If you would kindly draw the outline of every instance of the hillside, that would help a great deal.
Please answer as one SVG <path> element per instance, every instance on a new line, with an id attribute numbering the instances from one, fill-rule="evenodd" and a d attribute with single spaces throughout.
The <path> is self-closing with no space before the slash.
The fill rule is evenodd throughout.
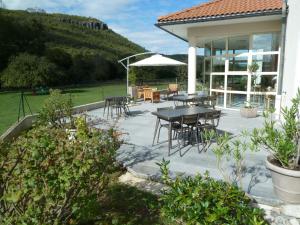
<path id="1" fill-rule="evenodd" d="M 108 25 L 96 19 L 84 17 L 66 15 L 62 14 L 30 13 L 26 11 L 20 11 L 0 9 L 0 73 L 5 74 L 2 80 L 2 86 L 9 74 L 16 74 L 15 68 L 22 64 L 30 62 L 32 65 L 37 61 L 44 62 L 42 70 L 47 71 L 51 70 L 55 75 L 50 79 L 39 80 L 37 84 L 44 85 L 51 85 L 86 82 L 99 81 L 124 77 L 124 70 L 117 62 L 118 59 L 136 53 L 146 51 L 142 47 L 132 42 L 110 29 Z M 37 68 L 41 67 L 38 64 Z M 14 63 L 16 65 L 9 65 Z"/>

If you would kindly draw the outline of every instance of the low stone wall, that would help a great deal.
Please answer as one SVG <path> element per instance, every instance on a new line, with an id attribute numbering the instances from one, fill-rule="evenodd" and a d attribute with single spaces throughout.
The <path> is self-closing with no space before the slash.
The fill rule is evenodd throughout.
<path id="1" fill-rule="evenodd" d="M 0 140 L 7 141 L 8 141 L 12 140 L 20 135 L 20 133 L 31 128 L 33 123 L 37 118 L 38 114 L 33 114 L 35 115 L 29 115 L 25 117 L 21 120 L 10 127 L 5 133 L 0 136 Z M 104 107 L 104 101 L 100 101 L 102 102 L 97 102 L 83 105 L 77 106 L 73 108 L 73 114 L 78 114 L 84 112 L 93 110 Z"/>

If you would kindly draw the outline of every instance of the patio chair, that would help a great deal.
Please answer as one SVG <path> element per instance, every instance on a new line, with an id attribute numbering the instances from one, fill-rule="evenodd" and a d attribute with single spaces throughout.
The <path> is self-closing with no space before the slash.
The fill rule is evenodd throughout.
<path id="1" fill-rule="evenodd" d="M 221 115 L 221 110 L 217 110 L 214 112 L 206 113 L 203 121 L 201 123 L 201 120 L 198 121 L 198 127 L 200 134 L 201 139 L 204 147 L 203 148 L 201 151 L 204 149 L 207 151 L 207 147 L 206 150 L 205 148 L 207 144 L 206 141 L 207 141 L 205 137 L 204 139 L 204 135 L 205 133 L 211 131 L 209 130 L 213 130 L 216 132 L 217 127 L 218 127 Z M 210 139 L 209 141 L 211 141 Z"/>
<path id="2" fill-rule="evenodd" d="M 188 135 L 188 139 L 189 143 L 192 143 L 192 140 L 193 136 L 194 136 L 197 143 L 198 152 L 200 152 L 199 143 L 198 133 L 199 117 L 198 115 L 186 115 L 181 117 L 180 126 L 180 128 L 173 131 L 177 132 L 176 133 L 179 150 L 180 156 L 182 156 L 181 147 L 182 146 L 184 146 L 185 136 Z M 182 138 L 183 143 L 181 144 L 180 138 Z"/>
<path id="3" fill-rule="evenodd" d="M 159 126 L 157 139 L 157 143 L 159 143 L 159 140 L 161 128 L 164 128 L 168 129 L 169 125 L 169 123 L 162 123 L 160 119 L 159 120 Z M 179 129 L 180 124 L 176 122 L 175 122 L 171 124 L 172 128 L 172 131 L 175 131 L 173 130 Z M 172 107 L 160 107 L 162 108 L 157 108 L 157 110 L 158 112 L 166 110 L 171 110 L 174 108 Z"/>
<path id="4" fill-rule="evenodd" d="M 170 95 L 178 95 L 179 88 L 178 84 L 169 84 L 168 87 L 167 97 L 168 99 Z"/>

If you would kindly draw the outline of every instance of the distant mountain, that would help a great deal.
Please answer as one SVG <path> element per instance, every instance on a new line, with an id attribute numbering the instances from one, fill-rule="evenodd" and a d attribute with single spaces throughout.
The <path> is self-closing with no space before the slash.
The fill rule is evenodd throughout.
<path id="1" fill-rule="evenodd" d="M 23 53 L 28 53 L 43 58 L 54 64 L 59 71 L 60 77 L 52 80 L 50 85 L 62 85 L 72 83 L 89 82 L 120 78 L 124 78 L 125 74 L 124 70 L 118 62 L 118 60 L 129 55 L 146 51 L 145 49 L 110 29 L 108 25 L 97 19 L 85 17 L 60 14 L 49 14 L 42 10 L 33 8 L 28 11 L 21 11 L 0 9 L 0 73 L 4 71 L 9 65 L 13 59 L 12 57 Z"/>

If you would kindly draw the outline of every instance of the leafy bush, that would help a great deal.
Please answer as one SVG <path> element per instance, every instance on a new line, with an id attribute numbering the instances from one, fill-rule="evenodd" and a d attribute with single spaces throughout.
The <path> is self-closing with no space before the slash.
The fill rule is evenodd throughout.
<path id="1" fill-rule="evenodd" d="M 202 224 L 217 225 L 221 224 L 240 225 L 250 225 L 267 224 L 263 218 L 263 212 L 259 209 L 255 208 L 251 206 L 251 201 L 245 194 L 245 193 L 236 187 L 225 182 L 215 180 L 211 178 L 206 174 L 203 176 L 198 175 L 194 178 L 190 177 L 177 177 L 174 181 L 169 177 L 168 162 L 164 161 L 160 164 L 163 179 L 165 183 L 169 188 L 165 191 L 161 197 L 162 204 L 161 209 L 162 215 L 173 223 L 186 224 Z"/>
<path id="2" fill-rule="evenodd" d="M 40 126 L 34 128 L 18 138 L 13 143 L 0 143 L 0 224 L 76 224 L 81 220 L 89 218 L 95 210 L 95 205 L 100 198 L 108 182 L 108 174 L 115 170 L 115 152 L 119 144 L 112 130 L 108 132 L 94 129 L 90 130 L 82 129 L 82 123 L 78 129 L 81 135 L 75 135 L 75 138 L 71 139 L 67 131 L 64 129 L 54 127 Z M 83 136 L 82 132 L 87 132 Z"/>
<path id="3" fill-rule="evenodd" d="M 11 87 L 20 87 L 22 88 L 27 87 L 34 88 L 32 87 L 43 86 L 49 84 L 51 84 L 51 80 L 59 74 L 57 70 L 56 65 L 50 62 L 44 57 L 40 57 L 26 53 L 22 53 L 17 56 L 11 58 L 9 64 L 2 74 L 1 80 L 2 80 L 4 86 Z"/>
<path id="4" fill-rule="evenodd" d="M 281 110 L 283 118 L 283 122 L 279 126 L 273 118 L 273 114 L 274 110 L 269 111 L 264 113 L 265 120 L 264 123 L 264 127 L 261 129 L 254 129 L 252 139 L 254 143 L 262 146 L 269 150 L 274 158 L 282 167 L 290 169 L 300 169 L 300 126 L 299 128 L 300 120 L 300 113 L 299 109 L 300 105 L 300 90 L 299 88 L 296 97 L 292 101 L 292 105 L 290 108 L 286 107 Z"/>
<path id="5" fill-rule="evenodd" d="M 72 124 L 72 107 L 73 105 L 70 97 L 66 95 L 63 95 L 60 90 L 50 90 L 50 97 L 46 99 L 42 108 L 39 114 L 38 122 L 41 124 L 50 124 L 51 126 L 58 127 L 64 127 L 68 119 Z"/>

